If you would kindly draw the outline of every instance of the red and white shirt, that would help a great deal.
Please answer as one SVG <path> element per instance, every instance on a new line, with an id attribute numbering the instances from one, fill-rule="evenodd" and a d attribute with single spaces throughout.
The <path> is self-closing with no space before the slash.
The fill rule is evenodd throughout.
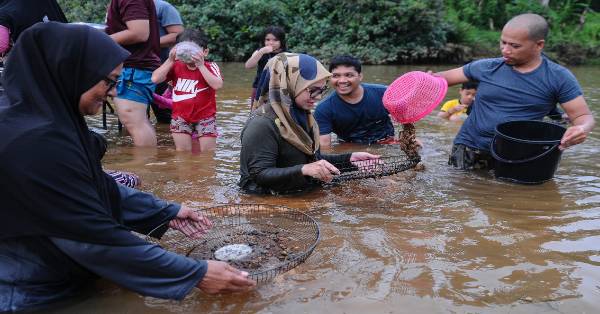
<path id="1" fill-rule="evenodd" d="M 168 74 L 166 81 L 171 83 L 173 87 L 172 101 L 173 99 L 172 117 L 177 118 L 179 117 L 190 123 L 194 123 L 213 116 L 216 114 L 216 92 L 208 84 L 199 69 L 190 70 L 184 62 L 176 61 Z M 204 65 L 211 73 L 220 78 L 222 77 L 219 68 L 215 62 L 211 62 L 205 61 Z"/>

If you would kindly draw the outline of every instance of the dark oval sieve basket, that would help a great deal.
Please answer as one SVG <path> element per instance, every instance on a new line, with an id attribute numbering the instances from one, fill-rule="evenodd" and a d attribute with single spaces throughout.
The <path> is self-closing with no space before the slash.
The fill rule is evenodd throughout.
<path id="1" fill-rule="evenodd" d="M 357 162 L 357 164 L 347 168 L 339 169 L 341 173 L 333 178 L 332 183 L 339 183 L 352 180 L 356 180 L 370 178 L 376 178 L 393 175 L 413 168 L 420 162 L 420 157 L 414 158 L 410 158 L 406 156 L 389 156 L 387 157 L 382 157 L 376 160 L 368 160 Z"/>
<path id="2" fill-rule="evenodd" d="M 258 283 L 264 283 L 304 262 L 314 250 L 320 239 L 320 230 L 316 221 L 308 215 L 299 211 L 282 206 L 261 204 L 233 204 L 229 205 L 221 205 L 197 211 L 210 219 L 213 224 L 212 228 L 200 239 L 190 239 L 172 228 L 158 241 L 145 235 L 146 240 L 159 244 L 167 250 L 189 257 L 201 260 L 222 260 L 237 268 L 248 272 L 250 277 Z"/>

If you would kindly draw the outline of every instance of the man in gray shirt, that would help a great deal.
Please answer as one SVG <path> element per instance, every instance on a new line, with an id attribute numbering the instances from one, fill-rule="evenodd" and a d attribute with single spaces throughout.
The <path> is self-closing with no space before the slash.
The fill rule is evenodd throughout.
<path id="1" fill-rule="evenodd" d="M 154 0 L 156 9 L 158 28 L 159 26 L 160 46 L 161 47 L 160 56 L 161 62 L 163 62 L 168 58 L 169 50 L 176 42 L 177 37 L 184 29 L 182 20 L 180 15 L 176 8 L 168 2 L 161 0 Z M 170 123 L 171 117 L 171 110 L 167 109 L 159 108 L 157 104 L 152 103 L 152 108 L 158 122 L 163 123 Z M 156 93 L 162 95 L 167 87 L 167 83 L 162 83 L 156 86 Z"/>

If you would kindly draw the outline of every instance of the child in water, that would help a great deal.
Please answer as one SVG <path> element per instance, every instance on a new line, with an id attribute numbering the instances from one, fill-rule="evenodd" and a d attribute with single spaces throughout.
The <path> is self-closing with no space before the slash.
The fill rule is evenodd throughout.
<path id="1" fill-rule="evenodd" d="M 464 121 L 470 112 L 469 108 L 474 101 L 475 97 L 477 91 L 478 83 L 473 81 L 468 81 L 470 82 L 463 83 L 459 91 L 460 98 L 451 100 L 446 102 L 442 107 L 438 115 L 438 116 L 451 121 Z"/>
<path id="2" fill-rule="evenodd" d="M 246 61 L 245 66 L 246 69 L 250 69 L 257 67 L 256 75 L 253 84 L 252 100 L 254 98 L 260 76 L 265 66 L 269 59 L 282 52 L 287 52 L 285 33 L 282 27 L 274 26 L 268 26 L 263 32 L 261 45 L 265 45 L 263 47 L 255 51 L 250 58 Z"/>
<path id="3" fill-rule="evenodd" d="M 224 85 L 219 68 L 216 63 L 205 60 L 210 50 L 207 48 L 208 40 L 202 31 L 187 29 L 178 38 L 178 44 L 170 51 L 169 58 L 157 69 L 152 73 L 152 81 L 156 84 L 166 81 L 173 87 L 172 98 L 173 105 L 170 129 L 177 151 L 191 151 L 198 143 L 201 152 L 215 149 L 217 133 L 216 124 L 216 91 Z"/>

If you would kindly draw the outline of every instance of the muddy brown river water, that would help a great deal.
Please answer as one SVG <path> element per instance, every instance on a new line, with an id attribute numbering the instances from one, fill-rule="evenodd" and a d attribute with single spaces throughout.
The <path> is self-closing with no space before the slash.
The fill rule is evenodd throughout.
<path id="1" fill-rule="evenodd" d="M 252 292 L 234 295 L 208 296 L 196 290 L 181 302 L 144 297 L 106 281 L 99 281 L 94 295 L 57 310 L 57 313 L 444 313 L 599 313 L 600 307 L 600 126 L 585 143 L 565 151 L 554 180 L 541 185 L 525 186 L 496 181 L 488 174 L 467 173 L 449 168 L 446 163 L 452 140 L 461 125 L 440 120 L 433 114 L 416 124 L 417 135 L 425 145 L 421 153 L 426 169 L 422 172 L 409 171 L 385 178 L 350 182 L 301 195 L 289 196 L 250 196 L 240 193 L 237 187 L 240 143 L 239 135 L 248 114 L 248 98 L 254 73 L 244 69 L 241 63 L 221 64 L 226 86 L 218 94 L 218 123 L 220 135 L 215 154 L 194 155 L 175 152 L 167 126 L 158 125 L 159 145 L 158 149 L 137 149 L 132 147 L 130 139 L 117 133 L 115 117 L 110 116 L 108 137 L 111 144 L 104 162 L 106 168 L 133 171 L 143 179 L 142 190 L 150 191 L 166 199 L 186 202 L 201 207 L 227 203 L 265 203 L 283 205 L 306 212 L 319 221 L 322 234 L 321 242 L 305 263 Z M 588 103 L 597 116 L 600 109 L 600 67 L 574 67 L 573 71 L 581 83 Z M 365 66 L 365 81 L 388 84 L 401 74 L 411 70 L 425 70 L 425 66 Z M 362 150 L 392 156 L 398 147 L 337 145 L 334 152 Z M 91 125 L 101 127 L 101 116 L 89 119 Z M 450 88 L 447 99 L 456 97 L 458 88 Z M 449 69 L 435 65 L 432 70 Z"/>

